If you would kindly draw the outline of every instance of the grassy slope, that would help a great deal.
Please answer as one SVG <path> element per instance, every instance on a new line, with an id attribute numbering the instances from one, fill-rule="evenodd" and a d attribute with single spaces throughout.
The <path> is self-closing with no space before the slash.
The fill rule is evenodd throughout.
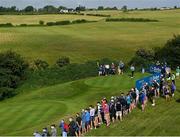
<path id="1" fill-rule="evenodd" d="M 123 90 L 128 89 L 134 84 L 134 80 L 129 80 L 129 77 L 125 76 L 126 77 L 120 77 L 116 76 L 114 77 L 94 78 L 77 81 L 67 83 L 53 86 L 36 90 L 29 92 L 24 92 L 11 99 L 0 102 L 0 123 L 5 123 L 0 129 L 0 135 L 31 135 L 32 131 L 40 127 L 47 125 L 52 124 L 53 121 L 59 121 L 63 117 L 78 111 L 83 107 L 90 105 L 92 103 L 94 103 L 102 97 L 108 95 L 120 94 L 120 89 Z M 122 81 L 127 80 L 127 83 Z"/>
<path id="2" fill-rule="evenodd" d="M 58 85 L 40 89 L 41 90 L 35 90 L 27 93 L 23 93 L 11 99 L 1 102 L 0 103 L 0 123 L 4 123 L 0 130 L 0 135 L 30 135 L 36 129 L 40 129 L 45 126 L 53 123 L 53 122 L 57 123 L 62 117 L 66 117 L 77 112 L 82 108 L 94 103 L 100 99 L 104 96 L 110 97 L 112 95 L 117 95 L 121 93 L 120 89 L 121 90 L 126 92 L 130 87 L 134 85 L 135 80 L 130 79 L 128 76 L 118 77 L 120 76 L 112 76 L 108 77 L 100 77 L 81 80 Z M 178 135 L 180 134 L 178 130 L 180 125 L 179 116 L 180 110 L 176 108 L 179 107 L 179 103 L 175 102 L 174 100 L 168 103 L 165 103 L 164 99 L 160 99 L 157 104 L 156 108 L 149 107 L 145 113 L 141 113 L 139 109 L 135 111 L 124 120 L 122 124 L 116 124 L 112 126 L 108 130 L 103 128 L 91 132 L 90 135 Z M 176 99 L 180 97 L 179 90 L 176 94 Z M 142 75 L 138 75 L 138 77 L 142 77 Z M 143 128 L 143 132 L 139 132 L 142 130 Z M 177 85 L 180 86 L 180 83 Z"/>
<path id="3" fill-rule="evenodd" d="M 115 11 L 109 12 L 115 17 L 140 17 L 157 19 L 161 22 L 151 23 L 144 23 L 122 22 L 105 22 L 102 20 L 98 22 L 94 23 L 80 24 L 64 26 L 44 27 L 32 27 L 10 28 L 0 28 L 0 50 L 4 50 L 11 49 L 17 51 L 28 59 L 32 60 L 36 58 L 40 58 L 46 60 L 50 63 L 54 63 L 56 59 L 60 56 L 69 56 L 73 62 L 84 62 L 84 61 L 97 59 L 105 57 L 116 59 L 124 59 L 122 60 L 127 61 L 132 57 L 135 50 L 142 47 L 149 48 L 160 46 L 163 46 L 165 42 L 175 34 L 180 33 L 180 14 L 180 10 L 174 10 L 170 11 L 141 11 L 136 12 L 122 13 Z M 33 15 L 32 20 L 36 17 Z M 86 18 L 92 18 L 91 16 Z M 48 17 L 51 18 L 51 15 Z"/>

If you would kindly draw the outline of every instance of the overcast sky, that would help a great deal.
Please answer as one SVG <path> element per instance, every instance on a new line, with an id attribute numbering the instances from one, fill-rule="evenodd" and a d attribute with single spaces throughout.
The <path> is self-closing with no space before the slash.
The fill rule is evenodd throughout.
<path id="1" fill-rule="evenodd" d="M 180 7 L 180 0 L 0 0 L 0 6 L 7 6 L 5 7 L 15 6 L 21 9 L 22 8 L 26 7 L 28 5 L 32 5 L 37 8 L 44 7 L 42 6 L 49 5 L 53 5 L 57 7 L 60 5 L 65 6 L 69 8 L 73 8 L 79 6 L 77 5 L 82 5 L 88 7 L 88 8 L 92 8 L 100 6 L 105 6 L 105 7 L 109 6 L 110 7 L 115 6 L 120 8 L 121 7 L 124 5 L 126 5 L 130 8 L 141 8 L 160 7 L 172 7 L 176 5 L 176 6 Z"/>

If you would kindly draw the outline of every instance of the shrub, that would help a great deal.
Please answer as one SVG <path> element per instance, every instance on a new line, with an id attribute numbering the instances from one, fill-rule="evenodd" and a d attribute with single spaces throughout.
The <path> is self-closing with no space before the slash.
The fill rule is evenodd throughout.
<path id="1" fill-rule="evenodd" d="M 3 24 L 0 24 L 0 27 L 13 27 L 13 24 L 11 23 L 7 23 Z"/>
<path id="2" fill-rule="evenodd" d="M 39 23 L 39 25 L 44 25 L 44 21 L 40 20 Z"/>
<path id="3" fill-rule="evenodd" d="M 44 69 L 48 68 L 49 64 L 45 61 L 38 59 L 34 61 L 34 66 L 35 64 L 36 69 L 40 70 L 44 70 Z"/>
<path id="4" fill-rule="evenodd" d="M 70 59 L 67 57 L 61 57 L 56 61 L 56 65 L 60 67 L 63 67 L 68 65 L 69 63 L 70 65 Z"/>

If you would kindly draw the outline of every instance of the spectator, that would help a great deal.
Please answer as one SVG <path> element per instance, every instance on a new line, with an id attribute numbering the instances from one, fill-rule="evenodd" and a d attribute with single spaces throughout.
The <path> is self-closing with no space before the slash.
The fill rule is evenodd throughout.
<path id="1" fill-rule="evenodd" d="M 82 119 L 79 114 L 78 112 L 76 115 L 76 123 L 78 127 L 78 131 L 77 131 L 79 136 L 81 136 L 82 126 Z"/>
<path id="2" fill-rule="evenodd" d="M 86 124 L 85 122 L 86 131 L 87 133 L 90 129 L 90 125 L 91 119 L 90 118 L 90 114 L 88 110 L 88 109 L 85 110 L 85 114 Z"/>
<path id="3" fill-rule="evenodd" d="M 120 119 L 118 120 L 122 121 L 122 107 L 121 100 L 118 96 L 115 106 L 116 110 L 116 119 Z"/>
<path id="4" fill-rule="evenodd" d="M 180 73 L 180 69 L 179 65 L 176 69 L 176 76 L 179 80 Z"/>
<path id="5" fill-rule="evenodd" d="M 172 73 L 171 78 L 172 81 L 175 85 L 175 77 L 176 77 L 174 73 Z"/>
<path id="6" fill-rule="evenodd" d="M 134 65 L 131 65 L 130 69 L 131 71 L 131 78 L 133 78 L 134 77 L 135 67 Z"/>
<path id="7" fill-rule="evenodd" d="M 38 131 L 36 131 L 33 133 L 34 137 L 42 137 Z"/>
<path id="8" fill-rule="evenodd" d="M 124 72 L 124 66 L 125 66 L 123 62 L 121 61 L 119 62 L 120 74 L 123 74 Z"/>
<path id="9" fill-rule="evenodd" d="M 104 115 L 106 122 L 106 126 L 109 126 L 110 124 L 110 117 L 109 110 L 109 106 L 106 101 L 103 107 L 104 111 Z"/>
<path id="10" fill-rule="evenodd" d="M 94 126 L 94 120 L 95 110 L 92 105 L 89 107 L 90 111 L 90 126 L 92 130 Z"/>
<path id="11" fill-rule="evenodd" d="M 49 137 L 50 135 L 47 128 L 43 128 L 42 135 L 42 137 Z"/>
<path id="12" fill-rule="evenodd" d="M 51 137 L 56 137 L 57 135 L 57 130 L 55 126 L 55 124 L 51 125 Z"/>
<path id="13" fill-rule="evenodd" d="M 68 126 L 64 121 L 65 120 L 61 120 L 59 127 L 61 128 L 62 133 L 62 137 L 67 137 L 67 133 L 69 129 Z"/>
<path id="14" fill-rule="evenodd" d="M 116 118 L 116 113 L 115 106 L 114 97 L 111 97 L 111 100 L 109 105 L 110 119 L 113 123 L 114 122 Z"/>
<path id="15" fill-rule="evenodd" d="M 176 89 L 176 87 L 173 81 L 171 84 L 171 93 L 172 97 L 174 97 L 174 93 Z"/>
<path id="16" fill-rule="evenodd" d="M 82 121 L 82 134 L 85 133 L 86 133 L 86 121 L 85 110 L 83 108 L 81 117 Z"/>
<path id="17" fill-rule="evenodd" d="M 78 127 L 77 126 L 76 122 L 72 119 L 74 118 L 69 118 L 69 123 L 70 121 L 69 126 L 69 136 L 78 136 L 77 132 L 76 132 Z"/>

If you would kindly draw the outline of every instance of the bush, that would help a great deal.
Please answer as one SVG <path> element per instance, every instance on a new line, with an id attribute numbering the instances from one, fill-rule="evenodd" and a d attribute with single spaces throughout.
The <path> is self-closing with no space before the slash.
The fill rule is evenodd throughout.
<path id="1" fill-rule="evenodd" d="M 0 87 L 0 101 L 6 99 L 4 98 L 9 98 L 15 95 L 16 95 L 16 94 L 13 88 L 2 87 L 1 89 Z"/>
<path id="2" fill-rule="evenodd" d="M 28 67 L 28 63 L 26 62 L 25 61 L 20 55 L 16 53 L 11 51 L 6 51 L 8 52 L 0 53 L 0 85 L 0 89 L 3 89 L 3 93 L 2 91 L 1 93 L 4 98 L 5 95 L 9 96 L 10 95 L 6 92 L 10 91 L 5 89 L 13 89 L 17 88 L 17 87 L 21 80 L 25 79 L 25 73 Z"/>
<path id="3" fill-rule="evenodd" d="M 40 70 L 44 70 L 44 69 L 48 68 L 49 64 L 45 61 L 38 59 L 34 61 L 34 66 L 35 64 L 36 69 Z"/>
<path id="4" fill-rule="evenodd" d="M 56 61 L 56 65 L 60 67 L 63 67 L 68 65 L 69 63 L 70 65 L 70 59 L 67 57 L 61 57 Z"/>
<path id="5" fill-rule="evenodd" d="M 44 21 L 40 20 L 39 23 L 39 25 L 44 25 Z"/>
<path id="6" fill-rule="evenodd" d="M 108 18 L 107 17 L 106 22 L 158 22 L 158 20 L 155 20 L 143 18 Z"/>
<path id="7" fill-rule="evenodd" d="M 0 24 L 0 27 L 13 27 L 13 24 L 11 23 L 7 23 L 3 24 Z"/>

